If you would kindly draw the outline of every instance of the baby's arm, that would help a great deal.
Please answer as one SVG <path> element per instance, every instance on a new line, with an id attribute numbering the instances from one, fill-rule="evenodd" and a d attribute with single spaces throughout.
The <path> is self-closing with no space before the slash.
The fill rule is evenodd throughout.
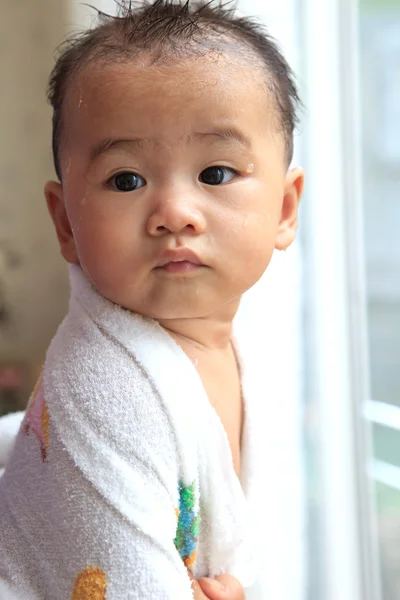
<path id="1" fill-rule="evenodd" d="M 138 505 L 137 520 L 130 519 L 120 512 L 112 500 L 114 480 L 112 472 L 104 472 L 101 479 L 110 490 L 110 497 L 105 496 L 74 461 L 66 444 L 61 440 L 49 414 L 36 414 L 30 421 L 29 410 L 4 476 L 0 481 L 0 579 L 18 592 L 21 598 L 48 600 L 82 599 L 133 600 L 189 600 L 193 598 L 189 577 L 175 546 L 177 489 L 176 464 L 170 459 L 175 451 L 173 436 L 156 417 L 149 433 L 146 424 L 141 425 L 141 411 L 133 407 L 130 419 L 136 426 L 131 430 L 132 436 L 141 431 L 143 444 L 130 444 L 126 436 L 130 430 L 130 423 L 122 423 L 116 438 L 120 437 L 120 448 L 127 452 L 118 459 L 125 462 L 134 474 L 136 495 L 131 502 Z M 150 397 L 147 408 L 150 415 L 154 408 Z M 96 468 L 96 456 L 93 452 L 93 464 L 88 467 Z M 47 430 L 35 429 L 39 421 Z M 118 455 L 116 445 L 112 450 Z M 85 402 L 84 397 L 75 401 Z"/>
<path id="2" fill-rule="evenodd" d="M 214 580 L 208 579 L 201 579 L 197 583 L 189 570 L 189 576 L 192 582 L 192 586 L 194 595 L 194 600 L 244 600 L 244 594 L 243 589 L 240 584 L 235 578 L 228 575 L 223 575 L 218 577 Z M 26 413 L 20 412 L 0 418 L 0 439 L 3 443 L 3 450 L 5 446 L 4 439 L 5 437 L 8 441 L 7 455 L 16 441 L 17 434 L 25 414 Z M 13 587 L 8 584 L 5 580 L 0 580 L 0 596 L 5 600 L 22 600 L 22 596 L 14 595 L 18 592 L 13 591 Z M 90 574 L 101 578 L 100 571 L 96 572 L 94 569 L 86 570 L 86 578 Z M 77 585 L 84 586 L 85 578 L 84 576 L 85 570 Z M 150 543 L 148 554 L 153 554 Z M 218 586 L 218 582 L 223 583 L 223 588 Z M 143 599 L 147 596 L 141 591 Z M 145 561 L 142 570 L 145 570 L 146 566 Z M 33 598 L 28 592 L 28 599 Z M 212 582 L 217 582 L 215 588 Z M 171 550 L 175 553 L 175 549 Z M 140 570 L 140 565 L 137 570 Z M 2 435 L 3 431 L 4 437 Z"/>

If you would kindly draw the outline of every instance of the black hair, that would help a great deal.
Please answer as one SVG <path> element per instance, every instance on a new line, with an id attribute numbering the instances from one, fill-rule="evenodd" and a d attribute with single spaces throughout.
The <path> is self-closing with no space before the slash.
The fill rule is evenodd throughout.
<path id="1" fill-rule="evenodd" d="M 116 1 L 118 7 L 117 16 L 111 16 L 98 11 L 99 22 L 95 27 L 67 40 L 61 47 L 60 53 L 50 77 L 48 92 L 48 99 L 53 109 L 53 131 L 52 142 L 55 170 L 61 182 L 60 153 L 63 119 L 63 103 L 72 78 L 91 61 L 107 61 L 126 60 L 133 57 L 143 50 L 151 52 L 155 60 L 162 60 L 172 55 L 178 56 L 204 48 L 205 42 L 221 39 L 238 42 L 245 51 L 252 51 L 266 71 L 269 89 L 275 102 L 281 130 L 285 139 L 288 163 L 293 159 L 293 136 L 297 121 L 297 109 L 300 102 L 293 73 L 276 42 L 256 20 L 237 16 L 231 2 L 225 4 L 220 0 L 211 1 L 197 0 L 143 0 L 137 3 Z"/>

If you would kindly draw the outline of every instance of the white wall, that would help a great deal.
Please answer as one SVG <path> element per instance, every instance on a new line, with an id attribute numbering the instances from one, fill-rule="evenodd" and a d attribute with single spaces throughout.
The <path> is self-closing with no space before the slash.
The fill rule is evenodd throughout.
<path id="1" fill-rule="evenodd" d="M 51 130 L 50 123 L 51 113 L 45 98 L 47 79 L 53 63 L 52 54 L 64 35 L 62 0 L 19 0 L 19 2 L 1 2 L 0 35 L 0 72 L 1 78 L 0 115 L 0 291 L 7 313 L 7 323 L 0 322 L 0 362 L 12 360 L 26 362 L 35 367 L 42 359 L 46 346 L 66 308 L 67 289 L 65 268 L 59 256 L 53 228 L 47 215 L 43 193 L 44 182 L 53 175 L 52 161 L 50 151 Z"/>

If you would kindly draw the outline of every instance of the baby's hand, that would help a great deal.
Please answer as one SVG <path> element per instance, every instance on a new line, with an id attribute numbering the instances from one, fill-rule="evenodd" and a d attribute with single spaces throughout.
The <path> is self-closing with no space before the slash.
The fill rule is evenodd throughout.
<path id="1" fill-rule="evenodd" d="M 208 578 L 202 578 L 197 581 L 194 579 L 193 575 L 189 570 L 189 576 L 192 582 L 192 587 L 194 591 L 194 600 L 245 600 L 244 590 L 238 580 L 234 577 L 230 575 L 224 575 L 218 576 L 214 579 Z"/>

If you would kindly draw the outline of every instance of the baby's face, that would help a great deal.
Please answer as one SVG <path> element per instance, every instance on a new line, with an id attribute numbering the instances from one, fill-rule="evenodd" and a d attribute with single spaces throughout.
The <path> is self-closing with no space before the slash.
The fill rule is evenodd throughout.
<path id="1" fill-rule="evenodd" d="M 70 262 L 78 262 L 101 294 L 115 303 L 138 313 L 158 319 L 206 317 L 224 306 L 237 304 L 241 294 L 258 280 L 268 265 L 275 247 L 284 248 L 293 241 L 296 225 L 297 206 L 302 184 L 302 172 L 286 172 L 284 140 L 277 130 L 275 109 L 268 97 L 261 72 L 250 70 L 235 60 L 222 56 L 195 59 L 166 66 L 145 66 L 134 62 L 84 70 L 68 94 L 64 109 L 64 129 L 66 137 L 62 147 L 62 187 L 54 183 L 47 184 L 46 196 L 57 229 L 63 255 Z"/>

